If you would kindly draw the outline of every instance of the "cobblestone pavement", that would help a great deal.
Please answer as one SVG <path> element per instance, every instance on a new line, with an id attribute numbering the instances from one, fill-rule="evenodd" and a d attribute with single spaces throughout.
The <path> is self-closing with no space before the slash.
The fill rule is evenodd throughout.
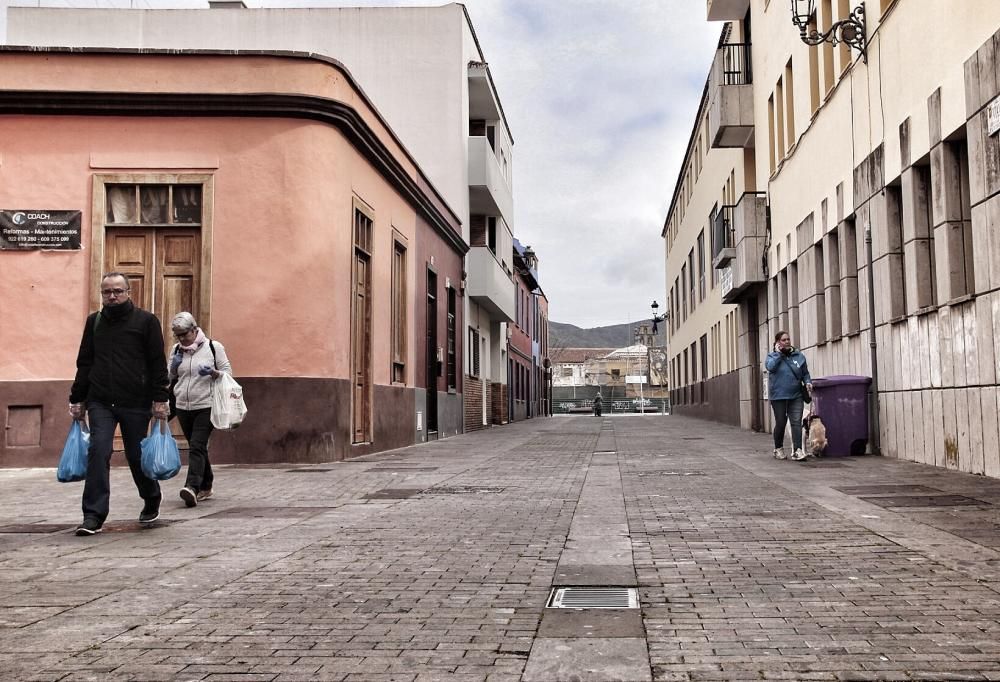
<path id="1" fill-rule="evenodd" d="M 57 484 L 52 469 L 0 469 L 0 680 L 458 680 L 1000 680 L 1000 481 L 879 457 L 829 458 L 800 463 L 770 459 L 769 437 L 692 419 L 658 416 L 607 417 L 574 416 L 538 419 L 346 462 L 309 466 L 217 467 L 216 497 L 188 510 L 177 496 L 183 478 L 165 483 L 161 522 L 146 530 L 135 524 L 140 505 L 126 467 L 112 471 L 112 515 L 102 535 L 74 537 L 82 484 Z M 640 610 L 568 612 L 545 608 L 553 584 L 636 585 Z"/>

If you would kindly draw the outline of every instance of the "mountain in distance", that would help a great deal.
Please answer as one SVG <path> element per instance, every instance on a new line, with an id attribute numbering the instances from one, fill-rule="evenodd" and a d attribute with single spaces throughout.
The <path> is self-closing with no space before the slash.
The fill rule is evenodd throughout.
<path id="1" fill-rule="evenodd" d="M 571 324 L 561 323 L 549 320 L 549 349 L 570 348 L 620 348 L 630 346 L 636 343 L 634 335 L 640 323 L 650 324 L 650 320 L 642 320 L 635 322 L 584 329 Z M 664 323 L 660 322 L 654 346 L 666 346 Z"/>

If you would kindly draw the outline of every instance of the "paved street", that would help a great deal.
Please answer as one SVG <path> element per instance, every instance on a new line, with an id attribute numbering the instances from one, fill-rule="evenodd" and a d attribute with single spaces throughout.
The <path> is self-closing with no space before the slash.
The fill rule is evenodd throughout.
<path id="1" fill-rule="evenodd" d="M 525 422 L 347 462 L 262 468 L 218 467 L 215 498 L 187 510 L 177 496 L 181 479 L 166 483 L 162 520 L 148 530 L 135 524 L 140 505 L 126 468 L 113 472 L 112 513 L 104 533 L 87 539 L 74 536 L 82 484 L 57 484 L 52 470 L 0 470 L 0 680 L 454 680 L 471 681 L 626 680 L 1000 680 L 1000 482 L 896 460 L 866 457 L 797 462 L 772 460 L 767 436 L 679 417 L 646 416 L 598 418 L 575 416 Z M 545 608 L 552 586 L 638 587 L 639 608 L 572 611 Z"/>

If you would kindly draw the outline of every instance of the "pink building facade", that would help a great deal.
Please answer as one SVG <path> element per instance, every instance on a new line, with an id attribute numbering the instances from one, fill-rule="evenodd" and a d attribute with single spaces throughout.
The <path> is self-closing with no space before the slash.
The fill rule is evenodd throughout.
<path id="1" fill-rule="evenodd" d="M 238 430 L 213 438 L 213 457 L 220 462 L 312 462 L 338 460 L 457 433 L 462 430 L 461 314 L 463 241 L 459 222 L 346 70 L 334 61 L 299 54 L 62 50 L 30 51 L 11 48 L 0 51 L 0 211 L 80 211 L 80 249 L 4 248 L 0 254 L 0 419 L 5 420 L 0 466 L 55 465 L 69 424 L 66 405 L 84 318 L 99 306 L 100 273 L 117 269 L 130 275 L 135 303 L 156 313 L 165 326 L 178 310 L 191 310 L 208 335 L 225 343 L 248 404 L 249 418 Z"/>

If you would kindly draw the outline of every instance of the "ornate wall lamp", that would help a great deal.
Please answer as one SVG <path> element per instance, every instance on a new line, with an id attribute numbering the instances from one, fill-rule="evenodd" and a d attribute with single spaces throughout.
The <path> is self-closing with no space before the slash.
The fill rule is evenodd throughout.
<path id="1" fill-rule="evenodd" d="M 663 322 L 668 316 L 668 312 L 661 316 L 657 314 L 659 306 L 657 302 L 654 300 L 651 305 L 652 315 L 652 334 L 655 335 L 658 333 L 658 323 Z"/>
<path id="2" fill-rule="evenodd" d="M 809 30 L 810 22 L 816 11 L 816 0 L 791 0 L 792 21 L 799 28 L 802 41 L 809 45 L 816 45 L 826 42 L 836 45 L 842 42 L 858 50 L 864 62 L 867 63 L 865 10 L 863 2 L 853 9 L 847 18 L 834 23 L 826 33 L 820 33 L 815 29 Z"/>

